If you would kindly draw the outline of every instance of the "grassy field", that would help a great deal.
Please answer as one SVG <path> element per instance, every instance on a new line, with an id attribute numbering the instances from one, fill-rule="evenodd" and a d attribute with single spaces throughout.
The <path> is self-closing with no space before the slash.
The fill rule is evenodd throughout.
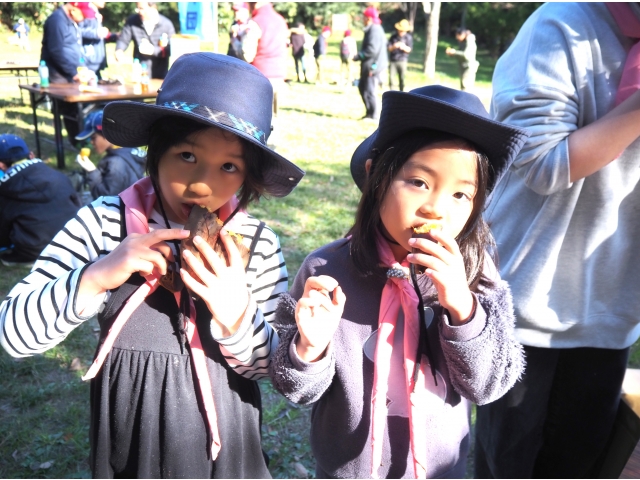
<path id="1" fill-rule="evenodd" d="M 331 83 L 338 79 L 339 62 L 338 51 L 339 38 L 331 38 L 327 64 L 329 84 L 318 85 L 289 82 L 281 93 L 277 150 L 306 170 L 307 174 L 297 189 L 285 199 L 265 200 L 250 209 L 252 213 L 267 222 L 280 236 L 291 280 L 308 252 L 343 235 L 351 225 L 359 194 L 350 176 L 349 161 L 354 148 L 376 128 L 375 123 L 357 120 L 365 114 L 356 86 L 342 87 Z M 74 331 L 65 342 L 40 356 L 23 359 L 14 359 L 0 351 L 0 415 L 3 433 L 0 437 L 0 478 L 82 478 L 91 476 L 87 463 L 88 451 L 89 386 L 80 380 L 94 354 L 97 332 L 97 322 L 88 322 Z M 271 459 L 270 470 L 275 478 L 304 478 L 313 476 L 315 465 L 308 443 L 309 408 L 291 404 L 277 394 L 266 380 L 260 385 L 264 395 L 264 447 Z M 21 134 L 34 149 L 31 108 L 21 104 L 16 79 L 1 78 L 0 83 L 0 132 Z M 440 42 L 435 83 L 458 87 L 457 64 L 443 53 L 449 41 Z M 32 37 L 32 51 L 23 53 L 7 42 L 7 33 L 0 33 L 0 42 L 3 46 L 0 61 L 39 60 L 39 40 L 36 33 Z M 49 112 L 41 109 L 39 127 L 43 140 L 43 160 L 55 166 L 52 119 Z M 494 62 L 481 51 L 477 93 L 486 105 L 490 97 L 490 83 Z M 409 64 L 408 87 L 413 88 L 426 84 L 420 66 L 424 45 L 418 42 Z M 29 272 L 24 269 L 0 266 L 0 299 L 6 295 L 12 286 Z M 117 65 L 113 59 L 113 45 L 108 46 L 110 66 L 106 76 L 127 75 L 129 64 Z M 73 169 L 74 149 L 66 145 L 67 170 Z M 288 77 L 295 77 L 292 60 Z M 223 40 L 219 51 L 227 51 Z"/>

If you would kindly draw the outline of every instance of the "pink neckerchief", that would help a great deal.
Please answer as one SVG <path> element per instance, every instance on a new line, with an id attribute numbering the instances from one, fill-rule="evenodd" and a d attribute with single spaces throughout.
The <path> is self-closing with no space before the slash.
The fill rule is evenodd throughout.
<path id="1" fill-rule="evenodd" d="M 615 105 L 619 104 L 640 88 L 640 41 L 640 21 L 632 10 L 628 3 L 607 3 L 605 4 L 616 22 L 622 33 L 628 37 L 633 38 L 637 41 L 630 50 L 627 57 L 616 96 Z"/>
<path id="2" fill-rule="evenodd" d="M 380 307 L 377 344 L 374 365 L 374 377 L 372 397 L 372 467 L 371 472 L 372 478 L 379 478 L 378 469 L 381 464 L 384 432 L 388 414 L 386 402 L 394 334 L 400 309 L 404 312 L 404 366 L 410 422 L 410 440 L 416 478 L 426 478 L 426 461 L 427 447 L 425 430 L 427 423 L 427 402 L 423 401 L 423 397 L 426 393 L 425 380 L 427 362 L 420 362 L 420 369 L 414 389 L 413 375 L 420 334 L 418 307 L 418 297 L 411 283 L 406 279 L 390 277 L 383 288 Z M 406 259 L 401 263 L 396 262 L 390 247 L 381 234 L 377 232 L 376 239 L 379 258 L 384 266 L 409 271 Z"/>
<path id="3" fill-rule="evenodd" d="M 190 317 L 186 319 L 187 339 L 191 348 L 191 357 L 203 401 L 211 445 L 208 451 L 211 455 L 212 461 L 216 459 L 221 448 L 221 444 L 217 427 L 217 418 L 210 378 L 207 370 L 206 357 L 204 353 L 195 321 L 195 305 L 190 297 Z M 150 177 L 145 177 L 121 193 L 120 197 L 125 206 L 125 218 L 127 233 L 137 233 L 142 234 L 149 233 L 148 219 L 155 205 L 156 197 Z M 137 289 L 129 298 L 111 327 L 92 365 L 81 380 L 88 380 L 94 378 L 99 371 L 104 361 L 122 328 L 133 312 L 137 309 L 147 296 L 153 293 L 159 286 L 159 274 L 153 274 L 145 278 L 146 282 Z M 221 220 L 225 221 L 234 210 L 238 203 L 235 195 L 231 200 L 221 207 L 218 213 Z M 229 223 L 239 224 L 247 215 L 243 212 L 238 212 Z M 174 294 L 177 304 L 180 305 L 180 292 Z"/>

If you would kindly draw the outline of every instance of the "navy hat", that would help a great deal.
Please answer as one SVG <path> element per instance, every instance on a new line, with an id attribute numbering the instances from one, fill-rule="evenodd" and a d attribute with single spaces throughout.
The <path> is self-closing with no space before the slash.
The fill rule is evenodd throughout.
<path id="1" fill-rule="evenodd" d="M 366 179 L 365 161 L 374 157 L 373 148 L 383 152 L 393 140 L 408 132 L 424 129 L 446 132 L 467 140 L 477 146 L 489 158 L 490 170 L 487 188 L 487 193 L 491 192 L 501 177 L 505 173 L 528 138 L 530 132 L 492 120 L 478 97 L 470 93 L 437 85 L 431 85 L 406 92 L 390 91 L 383 94 L 381 114 L 378 129 L 358 146 L 351 159 L 351 170 L 352 176 L 359 189 L 363 190 Z"/>
<path id="2" fill-rule="evenodd" d="M 206 52 L 199 52 L 180 56 L 171 67 L 158 93 L 155 104 L 147 104 L 140 102 L 118 101 L 109 103 L 104 109 L 103 132 L 105 138 L 113 144 L 125 147 L 136 147 L 148 144 L 150 129 L 155 121 L 166 116 L 176 116 L 190 119 L 229 131 L 259 147 L 275 161 L 273 166 L 264 172 L 266 192 L 276 197 L 283 197 L 290 193 L 304 176 L 304 171 L 266 146 L 271 129 L 273 89 L 269 80 L 253 66 L 234 57 Z"/>
<path id="3" fill-rule="evenodd" d="M 16 135 L 10 134 L 2 134 L 0 137 L 0 161 L 12 162 L 24 159 L 29 156 L 30 152 L 24 140 Z"/>
<path id="4" fill-rule="evenodd" d="M 102 133 L 103 110 L 99 111 L 93 112 L 85 119 L 83 131 L 76 135 L 76 140 L 85 140 L 95 133 Z"/>

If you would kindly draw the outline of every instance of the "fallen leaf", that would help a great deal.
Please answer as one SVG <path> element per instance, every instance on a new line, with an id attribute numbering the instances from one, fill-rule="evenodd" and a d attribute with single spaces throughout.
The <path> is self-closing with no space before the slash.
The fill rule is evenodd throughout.
<path id="1" fill-rule="evenodd" d="M 71 371 L 79 371 L 83 369 L 83 367 L 81 361 L 78 357 L 75 357 L 72 361 L 69 368 L 70 368 Z"/>
<path id="2" fill-rule="evenodd" d="M 54 461 L 46 461 L 48 462 L 41 463 L 39 466 L 40 469 L 49 469 L 54 463 Z"/>
<path id="3" fill-rule="evenodd" d="M 304 465 L 299 462 L 294 463 L 294 468 L 297 474 L 302 477 L 306 478 L 308 475 L 308 471 L 305 467 Z"/>
<path id="4" fill-rule="evenodd" d="M 18 461 L 18 450 L 16 450 L 11 454 L 12 458 L 16 461 Z"/>

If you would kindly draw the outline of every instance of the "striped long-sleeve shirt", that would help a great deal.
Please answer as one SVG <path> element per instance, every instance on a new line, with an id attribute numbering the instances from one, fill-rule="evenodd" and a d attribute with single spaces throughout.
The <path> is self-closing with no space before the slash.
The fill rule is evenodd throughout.
<path id="1" fill-rule="evenodd" d="M 76 300 L 79 283 L 84 267 L 110 253 L 121 243 L 122 212 L 120 197 L 100 197 L 91 204 L 83 208 L 65 226 L 42 252 L 29 275 L 14 287 L 0 306 L 0 343 L 13 357 L 24 357 L 44 352 L 64 340 L 73 329 L 96 314 L 102 303 L 101 298 L 97 301 L 93 312 L 84 311 L 82 316 L 76 311 Z M 287 271 L 277 235 L 266 225 L 261 231 L 252 257 L 247 269 L 247 284 L 250 294 L 249 305 L 238 331 L 228 338 L 216 338 L 230 367 L 247 378 L 256 379 L 267 375 L 270 358 L 278 343 L 278 335 L 269 323 L 273 317 L 279 295 L 287 290 Z M 237 232 L 243 236 L 243 242 L 249 247 L 258 228 L 260 221 L 250 215 Z"/>

